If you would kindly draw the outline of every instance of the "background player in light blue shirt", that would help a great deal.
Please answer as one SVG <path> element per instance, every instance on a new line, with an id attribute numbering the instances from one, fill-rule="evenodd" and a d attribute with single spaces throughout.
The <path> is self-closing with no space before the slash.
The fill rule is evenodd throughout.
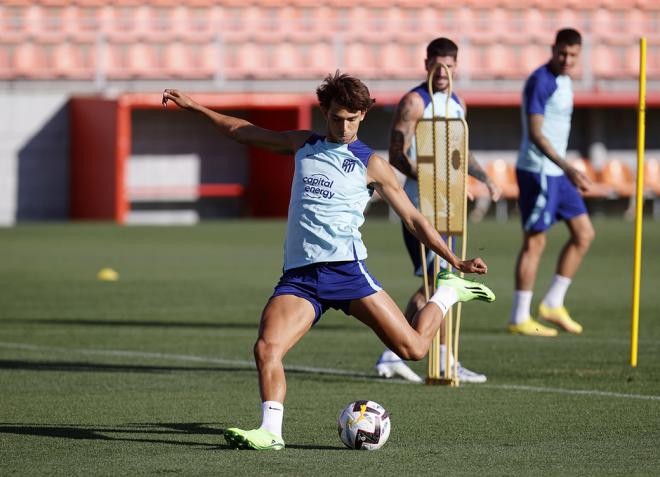
<path id="1" fill-rule="evenodd" d="M 262 402 L 262 426 L 248 431 L 234 428 L 224 430 L 225 438 L 232 447 L 279 451 L 285 444 L 281 434 L 286 386 L 283 357 L 307 332 L 327 308 L 337 308 L 355 317 L 373 329 L 383 343 L 403 358 L 418 360 L 425 356 L 445 314 L 455 302 L 476 299 L 492 301 L 496 298 L 486 286 L 447 274 L 439 274 L 437 291 L 409 324 L 395 303 L 368 271 L 363 261 L 368 256 L 358 229 L 364 219 L 363 213 L 370 193 L 375 189 L 386 200 L 416 237 L 460 271 L 483 274 L 487 272 L 486 264 L 479 258 L 462 261 L 452 253 L 436 231 L 408 199 L 388 163 L 357 138 L 358 127 L 374 101 L 365 85 L 357 79 L 337 73 L 329 75 L 317 90 L 321 110 L 327 122 L 327 134 L 320 135 L 307 131 L 274 131 L 261 128 L 246 121 L 209 110 L 176 90 L 166 89 L 163 94 L 163 105 L 172 99 L 179 107 L 200 113 L 215 123 L 220 132 L 239 142 L 286 154 L 294 154 L 295 170 L 291 192 L 283 274 L 262 314 L 258 338 L 254 348 Z"/>
<path id="2" fill-rule="evenodd" d="M 443 117 L 446 113 L 446 104 L 449 87 L 449 79 L 444 69 L 438 68 L 433 81 L 433 96 L 429 96 L 427 80 L 404 95 L 397 107 L 390 135 L 389 156 L 390 164 L 406 176 L 404 188 L 410 200 L 418 207 L 419 194 L 417 177 L 415 129 L 419 120 L 432 117 L 434 106 L 436 115 Z M 457 67 L 458 47 L 452 40 L 442 37 L 431 41 L 427 46 L 424 63 L 427 75 L 436 64 L 443 63 L 454 73 Z M 415 373 L 390 350 L 386 350 L 381 355 L 376 365 L 379 375 L 387 377 L 400 377 L 413 381 L 421 381 L 420 377 Z M 495 183 L 491 181 L 470 151 L 468 158 L 468 173 L 485 184 L 493 201 L 498 201 L 501 192 Z M 403 231 L 404 242 L 412 263 L 415 275 L 421 277 L 423 273 L 420 252 L 419 242 L 411 232 L 404 226 Z M 410 297 L 405 312 L 406 318 L 411 319 L 426 303 L 424 289 L 422 285 Z M 453 91 L 449 103 L 449 118 L 466 117 L 467 109 L 463 100 Z M 458 377 L 461 382 L 478 383 L 486 383 L 486 376 L 464 367 L 458 363 Z M 446 348 L 444 332 L 441 338 L 441 368 L 444 369 Z M 434 253 L 428 251 L 427 261 L 429 273 L 432 274 Z"/>
<path id="3" fill-rule="evenodd" d="M 532 336 L 557 336 L 557 330 L 543 325 L 532 318 L 530 313 L 533 290 L 539 264 L 546 242 L 546 232 L 556 221 L 561 220 L 567 224 L 570 235 L 560 254 L 551 286 L 539 306 L 539 317 L 572 333 L 581 334 L 582 326 L 571 318 L 564 306 L 564 297 L 573 278 L 595 235 L 584 201 L 578 191 L 586 191 L 590 185 L 588 177 L 570 165 L 565 158 L 569 138 L 573 105 L 573 93 L 570 75 L 576 64 L 581 50 L 581 36 L 575 29 L 563 29 L 557 33 L 550 61 L 533 72 L 525 83 L 522 100 L 521 113 L 523 134 L 516 169 L 517 178 L 520 191 L 519 204 L 523 228 L 523 243 L 516 262 L 514 299 L 508 329 L 511 333 Z"/>

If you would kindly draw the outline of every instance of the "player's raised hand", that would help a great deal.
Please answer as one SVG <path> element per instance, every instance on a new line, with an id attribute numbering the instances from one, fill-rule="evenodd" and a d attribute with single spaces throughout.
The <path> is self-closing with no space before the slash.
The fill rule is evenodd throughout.
<path id="1" fill-rule="evenodd" d="M 487 265 L 485 263 L 481 258 L 477 257 L 477 258 L 467 260 L 459 262 L 457 268 L 461 271 L 465 273 L 472 273 L 483 274 L 487 273 L 488 269 Z"/>
<path id="2" fill-rule="evenodd" d="M 576 168 L 571 166 L 566 169 L 566 173 L 569 179 L 576 186 L 580 192 L 585 192 L 589 190 L 592 185 L 591 179 L 584 173 Z"/>
<path id="3" fill-rule="evenodd" d="M 172 100 L 176 105 L 184 109 L 189 109 L 198 104 L 185 94 L 175 89 L 165 89 L 163 93 L 162 102 L 163 106 L 167 107 L 168 100 Z"/>

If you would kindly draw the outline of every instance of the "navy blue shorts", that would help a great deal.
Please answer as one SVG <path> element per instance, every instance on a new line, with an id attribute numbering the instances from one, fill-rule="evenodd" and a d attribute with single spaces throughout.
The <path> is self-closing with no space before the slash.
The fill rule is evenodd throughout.
<path id="1" fill-rule="evenodd" d="M 565 175 L 557 176 L 548 176 L 523 170 L 517 169 L 516 174 L 520 193 L 518 201 L 523 228 L 527 232 L 543 232 L 547 230 L 558 220 L 569 220 L 587 212 L 584 200 L 573 183 Z"/>
<path id="2" fill-rule="evenodd" d="M 402 224 L 404 242 L 413 265 L 414 271 L 414 275 L 421 277 L 422 275 L 422 262 L 420 254 L 420 243 L 416 237 Z M 432 276 L 434 270 L 433 265 L 436 254 L 426 247 L 427 274 Z M 447 264 L 445 260 L 441 258 L 440 267 L 442 269 L 447 269 Z M 456 241 L 452 241 L 452 249 L 455 249 Z M 446 236 L 442 238 L 446 241 Z"/>
<path id="3" fill-rule="evenodd" d="M 315 310 L 314 324 L 318 321 L 323 313 L 329 308 L 339 309 L 348 315 L 350 302 L 373 294 L 382 289 L 379 282 L 368 271 L 363 261 L 324 262 L 288 270 L 284 272 L 277 285 L 271 298 L 282 295 L 293 295 L 305 299 L 311 303 Z"/>

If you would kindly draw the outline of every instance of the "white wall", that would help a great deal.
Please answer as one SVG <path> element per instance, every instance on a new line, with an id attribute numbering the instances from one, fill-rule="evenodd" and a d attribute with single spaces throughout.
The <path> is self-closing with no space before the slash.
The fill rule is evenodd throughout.
<path id="1" fill-rule="evenodd" d="M 68 94 L 61 92 L 17 91 L 7 89 L 0 91 L 0 225 L 12 225 L 18 220 L 59 220 L 68 218 L 69 204 L 68 192 L 69 182 L 69 131 L 67 103 Z"/>

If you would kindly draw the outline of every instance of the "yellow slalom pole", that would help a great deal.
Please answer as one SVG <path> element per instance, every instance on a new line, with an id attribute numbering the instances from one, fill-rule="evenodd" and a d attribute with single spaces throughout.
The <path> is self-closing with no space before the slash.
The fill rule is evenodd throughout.
<path id="1" fill-rule="evenodd" d="M 637 364 L 639 317 L 639 303 L 641 272 L 642 233 L 643 213 L 643 183 L 645 139 L 645 107 L 646 85 L 646 38 L 640 38 L 640 45 L 639 95 L 638 120 L 637 157 L 636 198 L 634 248 L 633 283 L 632 291 L 631 336 L 630 361 L 631 367 L 635 368 Z"/>

